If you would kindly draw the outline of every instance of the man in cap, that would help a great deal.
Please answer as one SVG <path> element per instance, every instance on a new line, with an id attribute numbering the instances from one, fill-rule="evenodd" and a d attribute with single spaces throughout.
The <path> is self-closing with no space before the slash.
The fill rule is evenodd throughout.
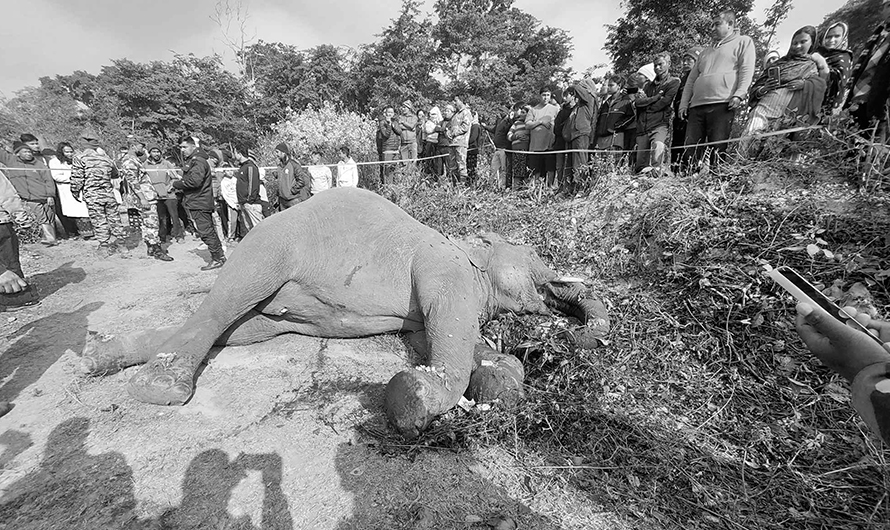
<path id="1" fill-rule="evenodd" d="M 401 127 L 401 141 L 399 151 L 401 160 L 413 160 L 417 158 L 417 140 L 416 135 L 417 121 L 416 112 L 411 101 L 407 100 L 402 103 L 400 111 L 399 124 Z M 410 165 L 415 164 L 412 161 Z"/>
<path id="2" fill-rule="evenodd" d="M 26 143 L 18 140 L 13 143 L 13 151 L 12 155 L 1 150 L 0 164 L 6 166 L 5 174 L 16 190 L 30 216 L 40 225 L 43 235 L 41 243 L 51 246 L 58 244 L 55 229 L 55 215 L 54 211 L 56 190 L 51 174 L 39 152 L 35 153 Z"/>
<path id="3" fill-rule="evenodd" d="M 279 162 L 279 168 L 277 172 L 279 203 L 279 210 L 283 211 L 309 198 L 310 194 L 311 177 L 307 171 L 303 168 L 292 158 L 290 148 L 286 143 L 282 142 L 276 148 L 275 153 Z"/>
<path id="4" fill-rule="evenodd" d="M 679 109 L 683 93 L 691 71 L 703 49 L 701 46 L 693 46 L 683 55 L 681 64 L 682 72 L 680 79 L 680 86 L 673 104 L 675 115 L 673 122 L 671 157 L 671 161 L 672 171 L 677 174 L 681 173 L 686 170 L 682 162 L 687 126 L 687 120 L 680 117 L 679 113 Z"/>
<path id="5" fill-rule="evenodd" d="M 94 234 L 100 249 L 110 253 L 116 249 L 116 242 L 111 237 L 122 238 L 126 237 L 120 218 L 117 201 L 114 195 L 114 188 L 112 180 L 118 178 L 118 172 L 111 158 L 100 148 L 97 134 L 87 131 L 82 136 L 86 148 L 73 158 L 71 178 L 71 190 L 73 197 L 78 198 L 83 192 L 83 199 L 86 203 L 90 219 L 94 229 Z"/>
<path id="6" fill-rule="evenodd" d="M 183 228 L 178 215 L 178 200 L 173 190 L 172 181 L 178 178 L 175 172 L 176 168 L 170 161 L 163 158 L 160 148 L 153 145 L 148 151 L 148 158 L 144 164 L 144 168 L 154 188 L 157 199 L 156 203 L 159 222 L 159 238 L 162 243 L 172 238 L 179 242 L 183 242 Z"/>
<path id="7" fill-rule="evenodd" d="M 141 220 L 139 224 L 143 239 L 146 243 L 148 256 L 163 261 L 172 261 L 173 259 L 161 245 L 159 229 L 160 225 L 157 212 L 158 194 L 155 190 L 150 178 L 143 165 L 142 161 L 145 156 L 145 147 L 142 142 L 134 140 L 121 164 L 121 172 L 127 188 L 126 199 L 129 208 L 136 209 Z"/>
<path id="8" fill-rule="evenodd" d="M 196 140 L 190 136 L 184 136 L 180 139 L 179 146 L 185 160 L 182 179 L 173 181 L 173 187 L 183 191 L 183 203 L 194 223 L 196 232 L 211 253 L 211 262 L 200 269 L 206 271 L 212 270 L 222 267 L 226 260 L 221 242 L 214 227 L 213 219 L 214 203 L 211 168 L 206 159 L 206 154 L 198 148 Z"/>

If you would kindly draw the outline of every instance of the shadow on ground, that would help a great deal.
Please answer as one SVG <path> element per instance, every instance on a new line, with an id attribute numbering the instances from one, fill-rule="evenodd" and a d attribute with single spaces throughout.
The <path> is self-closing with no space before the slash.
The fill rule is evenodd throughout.
<path id="1" fill-rule="evenodd" d="M 76 417 L 59 424 L 49 435 L 42 460 L 37 468 L 11 485 L 0 500 L 0 530 L 64 529 L 69 530 L 117 529 L 154 530 L 207 529 L 244 530 L 293 530 L 293 525 L 288 503 L 281 489 L 282 459 L 278 454 L 241 454 L 231 460 L 223 450 L 211 449 L 198 454 L 188 466 L 182 484 L 183 497 L 180 506 L 168 510 L 157 519 L 141 520 L 136 517 L 133 472 L 119 452 L 108 452 L 95 456 L 88 454 L 87 444 L 90 422 L 87 418 Z M 254 526 L 249 516 L 234 517 L 229 513 L 228 506 L 233 490 L 247 475 L 250 470 L 260 470 L 264 489 L 260 527 Z M 22 433 L 8 431 L 0 436 L 0 443 L 18 442 L 12 453 L 20 452 L 22 443 L 30 444 L 30 438 Z M 4 461 L 9 461 L 5 452 L 1 455 Z"/>
<path id="2" fill-rule="evenodd" d="M 5 381 L 0 388 L 0 401 L 14 401 L 24 389 L 37 381 L 64 353 L 68 349 L 78 352 L 83 350 L 88 327 L 88 316 L 102 306 L 104 302 L 92 302 L 69 312 L 58 312 L 25 324 L 7 336 L 11 346 L 0 357 L 0 381 Z"/>
<path id="3" fill-rule="evenodd" d="M 30 275 L 26 275 L 28 282 L 36 288 L 41 298 L 45 299 L 67 285 L 72 284 L 79 283 L 86 278 L 86 273 L 82 268 L 76 267 L 72 267 L 73 261 L 69 261 L 61 265 L 52 271 Z"/>

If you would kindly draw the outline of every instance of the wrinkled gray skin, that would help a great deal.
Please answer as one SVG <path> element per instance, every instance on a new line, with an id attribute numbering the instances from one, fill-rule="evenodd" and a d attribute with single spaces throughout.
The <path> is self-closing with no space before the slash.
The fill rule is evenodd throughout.
<path id="1" fill-rule="evenodd" d="M 223 268 L 201 306 L 182 326 L 146 332 L 105 342 L 93 340 L 83 354 L 89 372 L 106 372 L 142 362 L 147 362 L 129 382 L 128 391 L 137 400 L 163 405 L 184 404 L 193 394 L 195 373 L 214 344 L 252 344 L 285 333 L 334 338 L 360 337 L 393 332 L 407 332 L 411 343 L 428 358 L 428 366 L 398 372 L 387 385 L 385 406 L 389 419 L 404 436 L 415 437 L 436 416 L 452 408 L 463 394 L 492 399 L 504 389 L 521 393 L 522 367 L 514 358 L 476 347 L 480 336 L 479 321 L 507 311 L 519 314 L 549 314 L 548 305 L 593 324 L 589 327 L 599 334 L 609 327 L 602 303 L 581 298 L 581 284 L 561 282 L 530 247 L 510 245 L 492 233 L 457 242 L 416 221 L 394 204 L 371 192 L 354 188 L 339 188 L 322 192 L 310 200 L 264 220 L 246 236 Z M 473 370 L 485 366 L 474 378 L 475 387 L 468 388 Z"/>

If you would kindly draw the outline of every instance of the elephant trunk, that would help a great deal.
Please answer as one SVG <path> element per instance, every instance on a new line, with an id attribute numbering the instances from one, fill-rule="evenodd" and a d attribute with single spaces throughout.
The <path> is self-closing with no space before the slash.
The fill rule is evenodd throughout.
<path id="1" fill-rule="evenodd" d="M 580 281 L 555 280 L 545 285 L 544 294 L 545 304 L 551 309 L 576 318 L 586 326 L 585 333 L 598 337 L 605 335 L 609 330 L 609 318 L 603 303 L 591 293 L 589 289 Z"/>

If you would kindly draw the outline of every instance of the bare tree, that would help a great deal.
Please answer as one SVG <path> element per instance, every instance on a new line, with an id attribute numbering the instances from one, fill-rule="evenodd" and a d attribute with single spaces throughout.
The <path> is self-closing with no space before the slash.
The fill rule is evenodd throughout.
<path id="1" fill-rule="evenodd" d="M 249 84 L 253 84 L 253 70 L 250 66 L 250 59 L 245 51 L 254 43 L 257 33 L 255 29 L 249 26 L 249 0 L 218 0 L 214 9 L 214 13 L 209 17 L 219 26 L 222 35 L 221 39 L 227 48 L 232 52 L 239 71 L 239 75 L 243 78 L 250 76 L 247 80 Z"/>

